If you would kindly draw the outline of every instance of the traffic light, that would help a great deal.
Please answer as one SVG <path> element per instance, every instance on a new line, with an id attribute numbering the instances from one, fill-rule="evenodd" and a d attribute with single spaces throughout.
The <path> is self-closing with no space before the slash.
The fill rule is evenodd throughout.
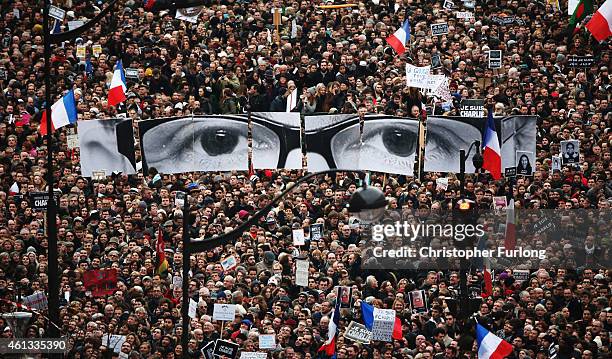
<path id="1" fill-rule="evenodd" d="M 145 10 L 150 11 L 173 10 L 194 7 L 208 5 L 210 5 L 210 0 L 144 0 L 144 6 Z"/>

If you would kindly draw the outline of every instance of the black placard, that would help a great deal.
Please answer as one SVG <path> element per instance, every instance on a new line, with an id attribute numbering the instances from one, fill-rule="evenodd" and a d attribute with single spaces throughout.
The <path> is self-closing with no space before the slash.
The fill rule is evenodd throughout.
<path id="1" fill-rule="evenodd" d="M 510 167 L 505 169 L 505 173 L 504 176 L 507 177 L 515 177 L 516 175 L 516 167 Z"/>
<path id="2" fill-rule="evenodd" d="M 440 23 L 436 24 L 431 24 L 432 37 L 433 36 L 448 34 L 448 24 L 446 23 Z"/>
<path id="3" fill-rule="evenodd" d="M 30 203 L 31 207 L 35 210 L 45 210 L 47 209 L 47 205 L 49 198 L 49 196 L 47 192 L 34 192 L 30 194 Z M 56 204 L 58 203 L 60 195 L 59 193 L 55 192 L 55 200 Z"/>
<path id="4" fill-rule="evenodd" d="M 216 357 L 228 357 L 234 359 L 237 357 L 238 353 L 239 345 L 235 343 L 229 341 L 217 339 L 215 343 L 214 352 L 213 352 Z"/>
<path id="5" fill-rule="evenodd" d="M 480 118 L 484 117 L 484 99 L 465 99 L 461 101 L 460 114 L 461 117 Z"/>
<path id="6" fill-rule="evenodd" d="M 214 359 L 214 352 L 215 342 L 211 341 L 205 345 L 201 350 L 202 356 L 203 354 L 204 359 Z"/>
<path id="7" fill-rule="evenodd" d="M 323 235 L 323 224 L 321 223 L 315 223 L 317 224 L 312 224 L 310 227 L 310 240 L 313 241 L 320 241 Z"/>
<path id="8" fill-rule="evenodd" d="M 502 51 L 500 50 L 490 50 L 489 53 L 489 68 L 494 69 L 501 68 L 502 66 Z"/>
<path id="9" fill-rule="evenodd" d="M 491 21 L 499 25 L 507 25 L 516 24 L 522 26 L 526 25 L 524 20 L 513 15 L 514 16 L 507 16 L 503 17 L 497 16 L 493 16 L 491 17 Z"/>
<path id="10" fill-rule="evenodd" d="M 592 66 L 594 64 L 595 60 L 593 56 L 592 55 L 582 56 L 573 55 L 568 57 L 568 65 L 569 67 L 580 68 L 588 68 Z"/>

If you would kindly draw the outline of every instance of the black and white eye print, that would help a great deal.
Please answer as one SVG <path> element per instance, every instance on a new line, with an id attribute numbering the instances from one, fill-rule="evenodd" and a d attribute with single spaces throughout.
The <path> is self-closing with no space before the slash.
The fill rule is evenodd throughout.
<path id="1" fill-rule="evenodd" d="M 431 172 L 453 172 L 458 173 L 460 169 L 460 149 L 468 151 L 473 141 L 482 141 L 482 133 L 480 128 L 475 125 L 476 120 L 467 118 L 432 117 L 427 118 L 427 126 L 424 171 Z M 467 173 L 474 173 L 475 169 L 471 161 L 466 161 L 465 169 Z M 467 154 L 469 159 L 474 154 L 475 148 L 472 148 L 471 152 Z"/>
<path id="2" fill-rule="evenodd" d="M 179 173 L 195 171 L 217 171 L 246 170 L 248 166 L 248 123 L 246 117 L 238 116 L 211 116 L 207 117 L 173 118 L 144 121 L 140 123 L 140 133 L 143 156 L 143 169 L 154 167 L 161 173 Z"/>
<path id="3" fill-rule="evenodd" d="M 307 167 L 309 172 L 314 172 L 332 169 L 342 169 L 359 170 L 359 140 L 360 128 L 359 117 L 356 115 L 350 115 L 343 114 L 339 115 L 321 115 L 305 116 L 305 142 L 307 161 Z"/>
<path id="4" fill-rule="evenodd" d="M 254 169 L 302 169 L 302 154 L 300 128 L 301 123 L 300 114 L 291 112 L 287 113 L 283 112 L 265 112 L 263 113 L 253 113 L 251 118 L 252 140 L 252 161 Z"/>
<path id="5" fill-rule="evenodd" d="M 516 155 L 517 151 L 536 152 L 536 134 L 537 116 L 510 116 L 501 119 L 501 142 L 500 140 L 502 163 L 502 174 L 506 168 L 511 168 L 515 166 L 517 162 Z"/>
<path id="6" fill-rule="evenodd" d="M 113 172 L 120 172 L 126 174 L 136 174 L 136 163 L 134 149 L 134 137 L 131 120 L 119 119 L 111 119 L 107 120 L 91 120 L 78 122 L 78 136 L 80 152 L 81 170 L 82 176 L 91 177 L 93 171 L 103 171 L 108 175 Z"/>

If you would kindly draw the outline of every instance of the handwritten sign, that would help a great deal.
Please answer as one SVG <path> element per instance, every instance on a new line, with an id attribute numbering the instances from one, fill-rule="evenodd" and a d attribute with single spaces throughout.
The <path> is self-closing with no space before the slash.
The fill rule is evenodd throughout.
<path id="1" fill-rule="evenodd" d="M 215 303 L 214 306 L 213 316 L 213 320 L 226 321 L 232 321 L 235 319 L 236 311 L 236 305 L 232 304 L 225 304 Z"/>
<path id="2" fill-rule="evenodd" d="M 308 286 L 309 268 L 309 260 L 296 259 L 296 285 L 305 287 Z"/>
<path id="3" fill-rule="evenodd" d="M 28 296 L 23 299 L 23 304 L 34 309 L 41 310 L 46 310 L 48 307 L 48 301 L 46 296 L 44 292 L 37 292 L 33 294 Z"/>
<path id="4" fill-rule="evenodd" d="M 372 327 L 372 340 L 390 342 L 392 341 L 392 335 L 395 322 L 396 312 L 392 309 L 384 309 L 374 308 L 373 316 L 374 320 Z"/>
<path id="5" fill-rule="evenodd" d="M 300 229 L 296 229 L 292 230 L 293 244 L 296 246 L 300 246 L 305 245 L 305 236 L 304 231 L 301 227 Z"/>
<path id="6" fill-rule="evenodd" d="M 259 337 L 259 348 L 262 349 L 275 349 L 277 345 L 276 344 L 276 335 L 274 334 L 260 334 Z"/>
<path id="7" fill-rule="evenodd" d="M 241 352 L 240 359 L 267 359 L 267 353 L 263 352 Z"/>
<path id="8" fill-rule="evenodd" d="M 104 334 L 101 339 L 101 343 L 108 348 L 112 348 L 115 353 L 119 353 L 122 345 L 126 340 L 127 337 L 123 335 L 112 335 Z"/>

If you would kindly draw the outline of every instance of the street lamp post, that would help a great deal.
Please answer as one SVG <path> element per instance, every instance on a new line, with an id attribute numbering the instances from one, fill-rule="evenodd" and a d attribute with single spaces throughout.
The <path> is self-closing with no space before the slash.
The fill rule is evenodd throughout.
<path id="1" fill-rule="evenodd" d="M 210 250 L 216 247 L 235 242 L 240 236 L 263 217 L 289 193 L 301 184 L 321 175 L 339 172 L 355 172 L 365 175 L 363 171 L 340 170 L 336 169 L 311 173 L 297 180 L 294 185 L 286 189 L 266 206 L 254 214 L 250 218 L 228 233 L 202 241 L 192 242 L 189 235 L 188 226 L 189 219 L 188 210 L 188 196 L 186 196 L 183 218 L 183 265 L 182 269 L 183 291 L 183 302 L 181 310 L 183 330 L 181 341 L 183 348 L 183 358 L 189 358 L 187 348 L 189 337 L 188 329 L 189 317 L 188 312 L 190 299 L 187 293 L 188 289 L 189 265 L 190 255 Z M 369 186 L 365 185 L 354 192 L 349 202 L 349 211 L 365 221 L 373 221 L 379 218 L 383 213 L 387 202 L 382 191 L 375 187 Z"/>

